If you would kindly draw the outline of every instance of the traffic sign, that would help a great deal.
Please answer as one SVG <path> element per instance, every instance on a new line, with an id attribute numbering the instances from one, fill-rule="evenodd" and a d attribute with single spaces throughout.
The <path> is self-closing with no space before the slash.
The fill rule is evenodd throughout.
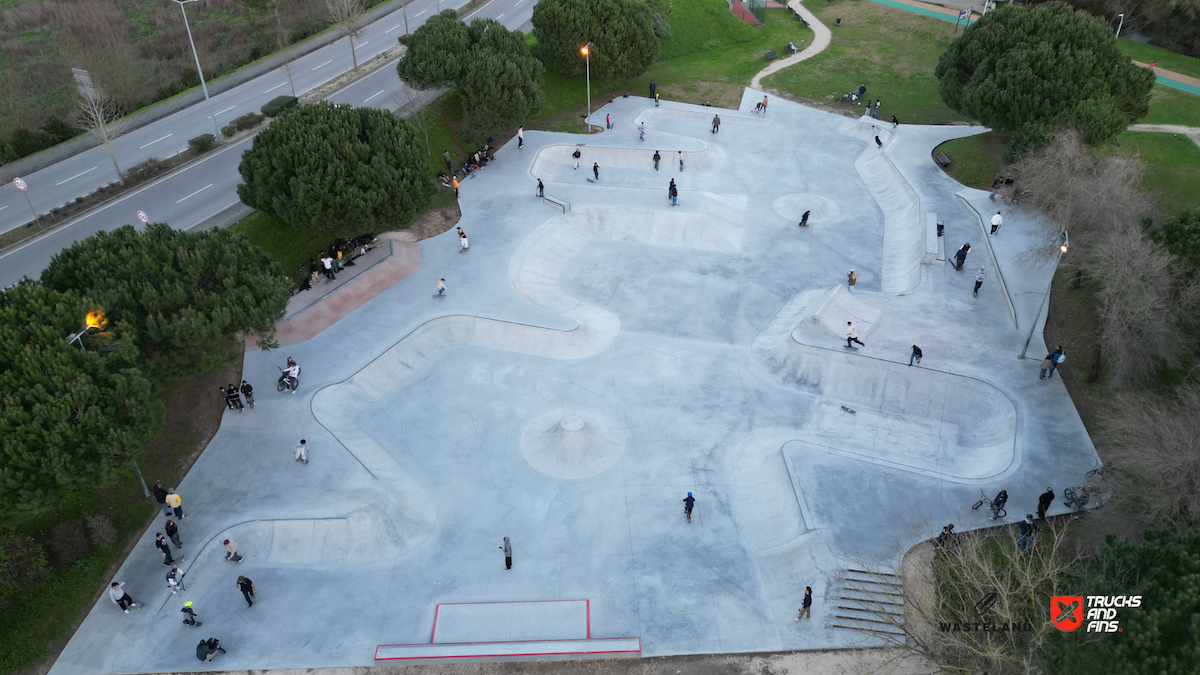
<path id="1" fill-rule="evenodd" d="M 147 224 L 149 221 L 148 215 L 144 211 L 138 210 L 137 213 L 138 218 L 143 224 Z"/>
<path id="2" fill-rule="evenodd" d="M 21 191 L 26 191 L 27 187 L 26 183 L 20 178 L 14 178 L 13 182 L 17 189 Z"/>

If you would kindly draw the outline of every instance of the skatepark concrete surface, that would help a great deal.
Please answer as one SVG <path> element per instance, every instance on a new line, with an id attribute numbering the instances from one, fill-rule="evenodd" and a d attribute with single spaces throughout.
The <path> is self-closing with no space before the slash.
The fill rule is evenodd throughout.
<path id="1" fill-rule="evenodd" d="M 1060 378 L 1037 378 L 1045 347 L 1038 319 L 1053 266 L 1021 255 L 1038 241 L 1038 222 L 947 177 L 929 157 L 939 142 L 984 131 L 981 127 L 900 126 L 850 119 L 773 98 L 765 115 L 752 112 L 762 93 L 748 89 L 737 111 L 621 97 L 593 113 L 594 123 L 610 114 L 615 127 L 592 136 L 530 131 L 523 149 L 507 143 L 489 166 L 462 181 L 460 203 L 471 249 L 462 253 L 453 230 L 421 242 L 419 267 L 310 339 L 273 352 L 247 352 L 243 376 L 258 388 L 257 409 L 230 414 L 180 486 L 187 591 L 170 595 L 154 540 L 161 514 L 115 576 L 142 607 L 125 616 L 104 594 L 51 669 L 53 674 L 355 667 L 482 654 L 534 660 L 563 652 L 651 656 L 837 649 L 873 644 L 836 620 L 841 573 L 865 561 L 895 567 L 900 552 L 952 522 L 960 529 L 991 525 L 971 503 L 1007 488 L 1010 524 L 1033 510 L 1044 487 L 1076 485 L 1098 459 Z M 303 367 L 297 395 L 276 394 L 272 386 L 287 355 Z M 194 644 L 213 635 L 229 650 L 210 665 L 195 661 Z M 249 608 L 234 585 L 239 574 L 254 580 L 259 600 Z M 961 273 L 943 261 L 966 241 L 973 246 Z M 805 586 L 813 587 L 812 619 L 794 622 Z M 190 599 L 204 627 L 184 627 L 179 609 Z M 245 563 L 224 562 L 221 541 L 236 540 Z M 854 321 L 863 346 L 845 347 L 845 321 Z M 295 463 L 291 448 L 307 438 L 310 463 Z M 983 229 L 997 209 L 1006 221 L 995 238 Z M 681 502 L 690 490 L 698 500 L 690 524 Z M 977 298 L 971 293 L 979 266 L 988 273 Z M 513 568 L 505 570 L 503 537 L 511 539 Z M 920 365 L 908 366 L 913 343 L 925 352 Z M 667 184 L 679 185 L 679 207 L 669 204 Z M 1030 360 L 1017 359 L 1032 328 Z M 845 283 L 851 268 L 859 272 L 852 294 Z M 945 223 L 944 244 L 933 234 L 936 221 Z M 534 197 L 538 177 L 549 200 Z"/>

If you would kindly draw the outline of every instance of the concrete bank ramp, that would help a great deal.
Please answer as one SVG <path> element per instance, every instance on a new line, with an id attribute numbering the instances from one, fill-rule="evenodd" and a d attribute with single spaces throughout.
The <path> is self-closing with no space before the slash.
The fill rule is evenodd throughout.
<path id="1" fill-rule="evenodd" d="M 860 300 L 843 286 L 839 285 L 829 290 L 801 316 L 793 334 L 799 343 L 804 341 L 797 337 L 795 331 L 810 331 L 843 340 L 847 332 L 847 322 L 853 322 L 861 339 L 865 340 L 872 326 L 879 318 L 881 311 L 868 305 Z"/>
<path id="2" fill-rule="evenodd" d="M 421 524 L 402 512 L 398 521 L 374 508 L 365 508 L 343 517 L 306 519 L 261 520 L 236 525 L 215 536 L 206 547 L 211 555 L 223 555 L 222 542 L 227 538 L 238 544 L 240 554 L 252 562 L 316 565 L 350 563 L 370 563 L 397 556 L 414 547 L 432 530 L 432 520 Z"/>
<path id="3" fill-rule="evenodd" d="M 1015 459 L 1016 410 L 1010 399 L 992 385 L 974 378 L 868 357 L 861 353 L 801 345 L 793 336 L 797 323 L 823 295 L 812 291 L 796 296 L 754 340 L 751 351 L 776 380 L 819 399 L 794 438 L 835 453 L 926 475 L 970 481 L 993 476 L 1006 470 Z"/>
<path id="4" fill-rule="evenodd" d="M 672 177 L 679 183 L 690 180 L 692 173 L 717 171 L 728 162 L 727 155 L 723 149 L 714 147 L 701 151 L 682 151 L 686 171 L 679 173 L 677 149 L 671 149 L 662 144 L 653 146 L 648 143 L 642 148 L 619 148 L 590 145 L 552 145 L 539 150 L 530 167 L 530 175 L 547 182 L 568 183 L 583 183 L 592 178 L 593 163 L 599 164 L 601 186 L 652 187 L 665 186 Z M 576 171 L 572 155 L 577 148 L 581 153 L 580 166 Z M 661 157 L 659 171 L 654 171 L 653 156 L 657 149 Z"/>
<path id="5" fill-rule="evenodd" d="M 901 173 L 887 156 L 887 146 L 892 137 L 890 125 L 865 117 L 844 123 L 839 129 L 840 133 L 867 141 L 867 146 L 854 164 L 856 171 L 867 186 L 884 216 L 884 236 L 881 265 L 881 291 L 889 293 L 905 293 L 916 288 L 920 281 L 922 264 L 926 247 L 926 224 L 919 197 Z M 874 141 L 876 133 L 885 145 L 881 150 Z"/>

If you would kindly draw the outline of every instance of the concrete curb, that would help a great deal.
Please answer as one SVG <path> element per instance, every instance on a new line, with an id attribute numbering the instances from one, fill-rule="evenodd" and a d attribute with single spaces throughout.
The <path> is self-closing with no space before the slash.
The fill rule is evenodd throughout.
<path id="1" fill-rule="evenodd" d="M 7 182 L 19 176 L 41 170 L 70 157 L 100 145 L 100 141 L 91 134 L 85 134 L 25 158 L 0 166 L 0 182 Z M 203 92 L 198 88 L 170 100 L 157 104 L 119 120 L 126 133 L 159 120 L 204 100 Z M 211 97 L 225 92 L 284 65 L 284 54 L 280 52 L 256 62 L 239 70 L 206 83 Z M 343 37 L 335 31 L 328 30 L 292 47 L 287 54 L 292 61 L 331 44 Z M 399 10 L 414 0 L 393 0 L 366 13 L 366 22 L 372 23 L 389 14 Z"/>
<path id="2" fill-rule="evenodd" d="M 979 212 L 964 195 L 967 191 L 982 192 L 971 188 L 966 188 L 955 193 L 962 202 L 975 216 L 979 224 L 983 240 L 987 245 L 987 249 L 992 262 L 995 276 L 1002 289 L 1015 329 L 1020 329 L 1014 303 L 1000 267 L 995 252 L 992 247 L 988 230 L 988 226 Z"/>

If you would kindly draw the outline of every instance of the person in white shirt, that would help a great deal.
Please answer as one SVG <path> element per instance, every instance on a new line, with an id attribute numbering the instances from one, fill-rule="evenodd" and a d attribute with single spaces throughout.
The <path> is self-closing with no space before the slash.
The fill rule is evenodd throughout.
<path id="1" fill-rule="evenodd" d="M 990 235 L 994 236 L 998 231 L 1003 222 L 1003 220 L 1000 212 L 998 211 L 995 216 L 992 217 L 991 221 L 991 226 Z"/>
<path id="2" fill-rule="evenodd" d="M 985 268 L 981 266 L 977 272 L 975 284 L 973 294 L 974 298 L 978 296 L 978 292 L 984 280 L 986 273 Z"/>

